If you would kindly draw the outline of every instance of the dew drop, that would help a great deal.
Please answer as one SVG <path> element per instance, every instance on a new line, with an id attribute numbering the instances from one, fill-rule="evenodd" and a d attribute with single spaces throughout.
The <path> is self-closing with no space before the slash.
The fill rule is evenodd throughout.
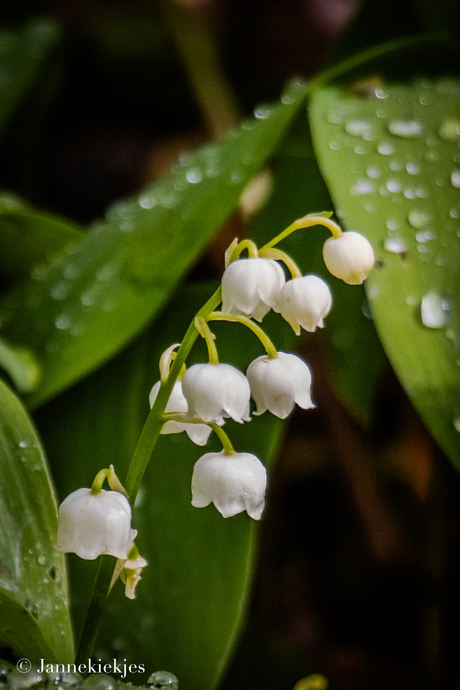
<path id="1" fill-rule="evenodd" d="M 147 681 L 147 688 L 151 688 L 154 690 L 178 690 L 179 686 L 179 682 L 176 676 L 171 673 L 163 671 L 157 671 L 150 676 Z"/>
<path id="2" fill-rule="evenodd" d="M 254 116 L 258 119 L 268 119 L 271 115 L 273 111 L 273 110 L 272 106 L 266 105 L 261 105 L 257 107 L 256 107 L 254 111 Z"/>
<path id="3" fill-rule="evenodd" d="M 354 152 L 359 155 L 361 155 L 367 153 L 367 149 L 364 147 L 360 145 L 354 147 Z"/>
<path id="4" fill-rule="evenodd" d="M 40 555 L 39 557 L 38 555 L 37 561 L 39 565 L 45 565 L 46 561 L 46 559 L 44 555 Z"/>
<path id="5" fill-rule="evenodd" d="M 394 152 L 394 148 L 391 143 L 387 142 L 384 142 L 377 147 L 378 152 L 382 155 L 392 155 Z"/>
<path id="6" fill-rule="evenodd" d="M 388 97 L 388 93 L 384 88 L 380 87 L 376 87 L 374 91 L 375 96 L 380 100 L 386 99 Z"/>
<path id="7" fill-rule="evenodd" d="M 63 271 L 63 276 L 68 280 L 74 280 L 79 277 L 80 273 L 80 269 L 73 263 L 68 263 L 64 266 Z"/>
<path id="8" fill-rule="evenodd" d="M 438 294 L 432 291 L 426 294 L 423 298 L 421 304 L 421 316 L 422 322 L 426 327 L 435 329 L 442 328 L 446 325 L 449 319 L 448 310 L 445 309 L 445 300 Z"/>
<path id="9" fill-rule="evenodd" d="M 407 251 L 407 246 L 402 238 L 390 237 L 385 239 L 384 246 L 386 250 L 392 253 L 399 254 L 403 253 Z"/>
<path id="10" fill-rule="evenodd" d="M 139 196 L 138 201 L 140 207 L 146 210 L 152 209 L 157 203 L 157 201 L 155 197 L 149 194 L 141 194 L 143 195 Z"/>
<path id="11" fill-rule="evenodd" d="M 19 442 L 19 447 L 21 448 L 25 448 L 29 447 L 29 442 L 27 440 L 23 440 Z"/>
<path id="12" fill-rule="evenodd" d="M 363 195 L 372 194 L 375 190 L 375 185 L 370 181 L 366 179 L 358 179 L 355 185 L 350 188 L 350 193 L 353 195 Z"/>
<path id="13" fill-rule="evenodd" d="M 60 330 L 64 330 L 68 328 L 69 328 L 71 321 L 70 317 L 68 313 L 62 312 L 64 313 L 62 313 L 56 317 L 55 322 L 54 322 L 56 327 Z"/>
<path id="14" fill-rule="evenodd" d="M 60 281 L 62 282 L 57 283 L 50 288 L 50 293 L 52 298 L 56 300 L 62 300 L 66 298 L 69 292 L 70 287 L 68 283 L 64 281 Z"/>
<path id="15" fill-rule="evenodd" d="M 193 168 L 187 171 L 185 176 L 188 182 L 192 184 L 197 184 L 201 182 L 202 180 L 202 171 L 197 168 Z"/>
<path id="16" fill-rule="evenodd" d="M 389 168 L 394 171 L 398 171 L 402 169 L 403 167 L 402 163 L 398 162 L 400 161 L 392 160 L 389 164 Z"/>
<path id="17" fill-rule="evenodd" d="M 332 150 L 336 150 L 336 151 L 341 149 L 341 144 L 338 142 L 334 140 L 329 142 L 329 148 Z"/>
<path id="18" fill-rule="evenodd" d="M 388 129 L 393 135 L 398 136 L 405 138 L 413 138 L 420 137 L 423 133 L 423 125 L 419 121 L 413 120 L 392 120 L 388 125 Z"/>
<path id="19" fill-rule="evenodd" d="M 420 231 L 416 233 L 415 237 L 417 241 L 417 242 L 424 243 L 433 239 L 434 235 L 431 231 Z"/>
<path id="20" fill-rule="evenodd" d="M 386 186 L 389 192 L 396 193 L 400 192 L 402 188 L 401 183 L 397 180 L 392 179 L 387 181 Z"/>
<path id="21" fill-rule="evenodd" d="M 363 120 L 351 120 L 345 123 L 345 129 L 347 133 L 353 136 L 359 136 L 363 137 L 365 135 L 372 134 L 372 125 L 369 121 Z"/>
<path id="22" fill-rule="evenodd" d="M 420 168 L 417 164 L 413 163 L 407 163 L 406 168 L 407 173 L 411 175 L 416 175 L 420 173 Z"/>
<path id="23" fill-rule="evenodd" d="M 460 169 L 456 169 L 452 171 L 451 176 L 451 182 L 452 186 L 456 188 L 460 188 Z"/>
<path id="24" fill-rule="evenodd" d="M 396 221 L 392 220 L 387 220 L 386 225 L 387 229 L 391 231 L 398 229 L 399 225 L 400 224 Z"/>
<path id="25" fill-rule="evenodd" d="M 404 191 L 404 197 L 408 199 L 415 199 L 417 195 L 415 189 L 411 188 L 406 188 Z"/>
<path id="26" fill-rule="evenodd" d="M 380 177 L 381 175 L 380 171 L 376 168 L 375 167 L 371 167 L 367 169 L 367 173 L 368 177 L 372 179 L 376 179 Z"/>
<path id="27" fill-rule="evenodd" d="M 439 131 L 439 135 L 443 140 L 448 141 L 455 141 L 460 135 L 460 121 L 456 119 L 451 118 L 445 120 L 441 125 Z"/>

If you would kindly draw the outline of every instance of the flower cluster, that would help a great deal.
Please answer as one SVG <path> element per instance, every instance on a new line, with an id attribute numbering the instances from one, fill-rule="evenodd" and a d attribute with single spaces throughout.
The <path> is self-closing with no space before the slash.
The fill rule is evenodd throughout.
<path id="1" fill-rule="evenodd" d="M 267 479 L 266 470 L 258 458 L 250 453 L 236 453 L 222 427 L 228 417 L 239 423 L 250 421 L 250 398 L 254 400 L 256 408 L 253 414 L 260 415 L 268 411 L 282 419 L 289 415 L 296 404 L 305 410 L 314 407 L 311 396 L 311 372 L 305 361 L 297 355 L 278 351 L 259 325 L 270 310 L 280 314 L 299 336 L 301 329 L 311 332 L 324 327 L 324 320 L 332 308 L 332 296 L 328 284 L 316 274 L 303 275 L 290 257 L 273 246 L 295 229 L 319 223 L 329 228 L 334 235 L 324 243 L 323 256 L 328 271 L 350 284 L 359 284 L 366 278 L 374 263 L 372 247 L 366 238 L 354 232 L 344 232 L 324 214 L 302 218 L 260 250 L 249 240 L 232 243 L 226 254 L 226 265 L 221 284 L 221 311 L 213 311 L 195 320 L 195 326 L 208 345 L 209 361 L 182 368 L 174 384 L 166 405 L 162 434 L 186 432 L 191 440 L 200 445 L 205 445 L 212 428 L 223 442 L 223 452 L 205 454 L 196 462 L 192 479 L 192 506 L 205 507 L 212 502 L 225 518 L 245 511 L 254 519 L 259 520 L 263 512 Z M 215 338 L 208 323 L 216 320 L 236 321 L 247 326 L 258 336 L 266 351 L 249 365 L 245 374 L 229 364 L 219 362 Z M 161 387 L 167 384 L 177 344 L 165 351 L 160 363 L 161 380 L 152 387 L 149 404 L 154 405 Z M 287 281 L 281 263 L 287 267 L 292 276 Z M 239 255 L 245 250 L 249 251 L 246 258 Z"/>
<path id="2" fill-rule="evenodd" d="M 225 518 L 245 511 L 257 521 L 264 511 L 267 473 L 261 461 L 251 453 L 235 451 L 223 426 L 228 418 L 242 424 L 251 420 L 251 397 L 255 404 L 254 416 L 268 412 L 282 419 L 286 418 L 297 404 L 302 410 L 314 407 L 311 396 L 311 372 L 306 362 L 296 354 L 278 351 L 259 324 L 270 310 L 280 314 L 299 335 L 302 329 L 311 332 L 324 327 L 324 320 L 332 308 L 332 296 L 328 284 L 317 275 L 303 275 L 290 256 L 274 247 L 285 237 L 296 230 L 320 224 L 328 228 L 333 235 L 323 246 L 323 256 L 326 267 L 333 275 L 352 285 L 362 283 L 375 263 L 372 248 L 367 239 L 355 232 L 344 232 L 324 213 L 299 219 L 259 250 L 250 240 L 234 241 L 225 254 L 226 265 L 221 287 L 198 313 L 181 344 L 174 344 L 165 351 L 160 360 L 160 379 L 150 391 L 151 412 L 146 424 L 152 419 L 162 434 L 186 433 L 195 444 L 204 446 L 213 430 L 222 442 L 222 451 L 203 455 L 195 464 L 192 479 L 192 506 L 204 507 L 212 503 Z M 131 506 L 153 447 L 143 449 L 147 459 L 141 471 L 133 461 L 130 470 L 130 500 L 111 467 L 98 473 L 90 489 L 79 489 L 66 498 L 59 509 L 59 524 L 56 548 L 64 552 L 73 552 L 85 559 L 92 560 L 105 553 L 119 559 L 115 572 L 125 584 L 125 595 L 132 599 L 142 570 L 147 564 L 133 543 L 137 533 L 131 526 Z M 237 322 L 246 326 L 259 338 L 266 352 L 250 363 L 245 374 L 230 364 L 220 362 L 214 334 L 210 330 L 210 322 L 219 320 Z M 192 345 L 198 334 L 206 340 L 209 361 L 186 366 L 186 360 Z M 101 489 L 106 478 L 112 491 Z M 282 263 L 291 275 L 287 280 Z M 247 257 L 240 256 L 247 249 Z M 142 436 L 138 448 L 143 447 Z M 215 310 L 221 302 L 221 311 Z"/>

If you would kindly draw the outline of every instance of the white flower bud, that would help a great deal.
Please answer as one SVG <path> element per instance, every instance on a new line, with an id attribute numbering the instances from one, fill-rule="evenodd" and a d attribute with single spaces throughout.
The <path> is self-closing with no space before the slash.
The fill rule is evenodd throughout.
<path id="1" fill-rule="evenodd" d="M 222 312 L 234 315 L 243 314 L 260 321 L 270 310 L 276 306 L 278 293 L 285 280 L 284 272 L 277 262 L 269 259 L 259 258 L 238 259 L 227 267 L 222 278 Z"/>
<path id="2" fill-rule="evenodd" d="M 193 365 L 185 371 L 182 381 L 182 390 L 188 404 L 188 418 L 196 416 L 206 422 L 215 422 L 221 426 L 224 422 L 224 418 L 231 418 L 240 423 L 244 421 L 250 421 L 249 407 L 250 399 L 250 386 L 244 374 L 233 366 L 223 363 L 202 363 Z"/>
<path id="3" fill-rule="evenodd" d="M 173 420 L 169 420 L 162 426 L 161 434 L 169 434 L 180 433 L 185 431 L 190 439 L 197 445 L 202 446 L 206 444 L 212 430 L 208 425 L 183 422 Z M 169 412 L 188 413 L 188 405 L 182 391 L 182 385 L 180 381 L 176 381 L 165 409 L 165 412 Z M 150 408 L 154 404 L 162 382 L 157 382 L 152 388 L 149 398 Z"/>
<path id="4" fill-rule="evenodd" d="M 257 457 L 249 453 L 237 453 L 228 455 L 223 452 L 217 453 L 207 453 L 198 460 L 194 467 L 192 482 L 192 505 L 196 507 L 205 507 L 212 502 L 223 517 L 230 517 L 246 510 L 252 519 L 259 520 L 264 509 L 267 480 L 267 473 L 265 468 Z"/>
<path id="5" fill-rule="evenodd" d="M 71 494 L 64 500 L 59 509 L 57 542 L 55 548 L 65 553 L 75 553 L 80 557 L 86 560 L 93 560 L 102 554 L 108 554 L 120 559 L 128 559 L 128 554 L 138 531 L 131 529 L 131 507 L 126 497 L 117 491 L 102 491 L 94 495 L 89 488 L 80 488 Z"/>
<path id="6" fill-rule="evenodd" d="M 331 237 L 323 244 L 323 256 L 325 264 L 330 273 L 336 277 L 351 285 L 361 284 L 366 278 L 374 265 L 375 259 L 373 249 L 368 239 L 359 233 L 352 231 L 348 231 L 342 233 L 338 238 Z"/>
<path id="7" fill-rule="evenodd" d="M 310 397 L 311 385 L 311 375 L 310 370 L 306 363 L 298 356 L 290 353 L 278 352 L 278 358 L 259 357 L 250 364 L 247 371 L 247 377 L 249 381 L 253 398 L 257 406 L 256 416 L 268 411 L 282 419 L 286 418 L 290 414 L 296 403 L 303 409 L 309 409 L 315 407 Z"/>
<path id="8" fill-rule="evenodd" d="M 324 326 L 323 321 L 331 309 L 332 303 L 332 296 L 327 283 L 316 275 L 311 274 L 301 277 L 296 277 L 289 281 L 281 288 L 278 298 L 278 305 L 277 310 L 291 326 L 298 336 L 301 331 L 301 327 L 307 331 L 312 332 Z"/>
<path id="9" fill-rule="evenodd" d="M 125 585 L 125 596 L 130 599 L 135 599 L 135 589 L 141 578 L 142 569 L 148 565 L 147 561 L 138 554 L 135 558 L 129 558 L 126 560 L 120 573 L 120 578 Z"/>

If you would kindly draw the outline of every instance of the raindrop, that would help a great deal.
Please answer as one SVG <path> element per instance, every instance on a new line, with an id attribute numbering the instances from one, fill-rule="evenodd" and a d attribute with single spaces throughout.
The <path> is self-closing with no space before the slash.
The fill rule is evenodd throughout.
<path id="1" fill-rule="evenodd" d="M 95 304 L 97 300 L 99 288 L 97 284 L 91 286 L 81 295 L 80 299 L 81 303 L 85 306 L 91 306 Z"/>
<path id="2" fill-rule="evenodd" d="M 57 283 L 50 288 L 50 293 L 52 298 L 56 300 L 62 300 L 66 298 L 68 294 L 70 287 L 68 283 L 62 281 Z"/>
<path id="3" fill-rule="evenodd" d="M 376 97 L 377 98 L 381 100 L 385 99 L 388 97 L 388 93 L 384 88 L 380 87 L 376 87 L 374 93 Z"/>
<path id="4" fill-rule="evenodd" d="M 446 183 L 444 179 L 442 178 L 437 178 L 435 182 L 437 186 L 441 186 L 439 187 L 445 186 Z"/>
<path id="5" fill-rule="evenodd" d="M 147 681 L 147 687 L 156 690 L 178 690 L 179 686 L 179 682 L 177 678 L 174 674 L 164 671 L 157 671 L 150 676 Z"/>
<path id="6" fill-rule="evenodd" d="M 422 323 L 427 327 L 436 329 L 444 327 L 447 323 L 449 319 L 448 310 L 445 309 L 445 300 L 435 292 L 432 291 L 426 294 L 423 298 L 421 304 L 421 315 Z"/>
<path id="7" fill-rule="evenodd" d="M 392 179 L 387 181 L 386 186 L 389 192 L 396 193 L 400 192 L 402 188 L 401 183 L 397 180 Z"/>
<path id="8" fill-rule="evenodd" d="M 271 115 L 273 111 L 273 110 L 272 106 L 266 105 L 261 105 L 257 107 L 256 107 L 254 111 L 254 116 L 258 119 L 268 119 Z"/>
<path id="9" fill-rule="evenodd" d="M 403 166 L 401 162 L 394 160 L 389 163 L 389 168 L 394 171 L 402 170 Z"/>
<path id="10" fill-rule="evenodd" d="M 35 266 L 31 274 L 32 279 L 36 280 L 40 280 L 44 279 L 50 270 L 50 266 L 45 264 L 42 264 Z"/>
<path id="11" fill-rule="evenodd" d="M 386 223 L 386 226 L 388 230 L 392 231 L 398 229 L 399 225 L 400 224 L 396 221 L 392 220 L 388 220 Z"/>
<path id="12" fill-rule="evenodd" d="M 404 197 L 408 199 L 415 199 L 417 195 L 415 189 L 411 188 L 406 188 L 404 191 Z"/>
<path id="13" fill-rule="evenodd" d="M 364 205 L 364 210 L 369 213 L 373 213 L 377 210 L 375 205 L 371 203 L 366 202 Z"/>
<path id="14" fill-rule="evenodd" d="M 240 170 L 234 170 L 231 172 L 230 179 L 230 183 L 235 184 L 239 184 L 242 180 L 243 176 Z"/>
<path id="15" fill-rule="evenodd" d="M 391 143 L 387 142 L 384 142 L 377 147 L 378 152 L 382 155 L 392 155 L 394 152 L 394 148 Z"/>
<path id="16" fill-rule="evenodd" d="M 86 690 L 116 690 L 117 686 L 117 683 L 114 678 L 108 675 L 98 674 L 94 674 L 88 676 L 84 682 L 82 687 Z"/>
<path id="17" fill-rule="evenodd" d="M 25 448 L 29 447 L 29 442 L 27 440 L 23 440 L 19 442 L 19 447 L 21 448 Z"/>
<path id="18" fill-rule="evenodd" d="M 439 160 L 439 154 L 437 150 L 433 148 L 432 148 L 425 150 L 424 157 L 427 162 L 435 162 Z"/>
<path id="19" fill-rule="evenodd" d="M 407 296 L 405 300 L 406 304 L 410 306 L 414 306 L 417 302 L 417 299 L 413 296 L 409 296 L 411 295 Z"/>
<path id="20" fill-rule="evenodd" d="M 157 201 L 155 197 L 149 194 L 142 194 L 138 199 L 139 206 L 144 209 L 149 210 L 147 209 L 152 209 L 157 203 Z"/>
<path id="21" fill-rule="evenodd" d="M 363 137 L 368 134 L 372 134 L 372 125 L 369 121 L 363 120 L 349 120 L 345 125 L 345 129 L 348 134 L 355 136 L 359 136 Z"/>
<path id="22" fill-rule="evenodd" d="M 460 432 L 460 416 L 458 416 L 453 419 L 453 425 L 456 431 L 459 432 Z"/>
<path id="23" fill-rule="evenodd" d="M 385 239 L 384 246 L 386 250 L 392 253 L 399 254 L 403 253 L 407 251 L 407 246 L 403 239 L 394 237 Z"/>
<path id="24" fill-rule="evenodd" d="M 450 141 L 455 141 L 460 135 L 460 121 L 452 118 L 453 119 L 446 119 L 441 125 L 439 131 L 439 135 L 443 140 Z"/>
<path id="25" fill-rule="evenodd" d="M 63 312 L 55 318 L 55 325 L 59 330 L 63 330 L 67 329 L 70 325 L 71 321 L 70 315 L 64 312 Z"/>
<path id="26" fill-rule="evenodd" d="M 408 174 L 412 175 L 416 175 L 420 173 L 420 168 L 417 164 L 413 163 L 408 163 L 406 166 L 406 170 Z"/>
<path id="27" fill-rule="evenodd" d="M 341 145 L 339 142 L 335 141 L 331 141 L 330 143 L 329 141 L 329 148 L 332 150 L 339 150 L 341 149 Z"/>
<path id="28" fill-rule="evenodd" d="M 367 179 L 358 179 L 355 185 L 350 188 L 350 193 L 353 195 L 365 195 L 373 193 L 375 190 L 375 185 Z"/>
<path id="29" fill-rule="evenodd" d="M 432 232 L 428 231 L 421 231 L 416 233 L 415 237 L 417 241 L 418 242 L 423 243 L 432 240 L 434 236 Z"/>
<path id="30" fill-rule="evenodd" d="M 185 176 L 188 182 L 192 184 L 197 184 L 201 182 L 202 180 L 202 171 L 197 168 L 193 168 L 187 171 Z"/>
<path id="31" fill-rule="evenodd" d="M 428 190 L 424 188 L 420 187 L 415 189 L 415 193 L 416 197 L 420 198 L 424 198 L 428 196 Z"/>
<path id="32" fill-rule="evenodd" d="M 135 227 L 135 223 L 131 220 L 122 220 L 119 225 L 120 230 L 125 233 L 133 231 Z"/>
<path id="33" fill-rule="evenodd" d="M 354 152 L 359 155 L 361 155 L 367 153 L 367 149 L 364 147 L 360 145 L 354 147 Z"/>
<path id="34" fill-rule="evenodd" d="M 418 244 L 417 247 L 417 251 L 422 255 L 426 254 L 430 251 L 428 246 L 427 246 L 424 244 Z"/>
<path id="35" fill-rule="evenodd" d="M 376 168 L 375 167 L 371 167 L 367 169 L 367 173 L 368 177 L 372 179 L 376 179 L 380 177 L 381 175 L 380 171 Z"/>
<path id="36" fill-rule="evenodd" d="M 460 188 L 460 169 L 456 169 L 452 171 L 451 176 L 451 182 L 452 186 L 456 188 Z"/>
<path id="37" fill-rule="evenodd" d="M 392 120 L 388 125 L 388 129 L 393 135 L 402 137 L 407 138 L 411 138 L 420 137 L 423 133 L 423 125 L 419 121 L 413 120 Z"/>

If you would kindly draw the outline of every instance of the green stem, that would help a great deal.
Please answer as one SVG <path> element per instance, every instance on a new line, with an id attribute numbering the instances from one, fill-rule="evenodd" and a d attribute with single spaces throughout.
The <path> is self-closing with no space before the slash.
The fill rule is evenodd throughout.
<path id="1" fill-rule="evenodd" d="M 237 322 L 242 324 L 249 328 L 259 339 L 264 347 L 269 358 L 274 359 L 278 357 L 278 353 L 275 346 L 262 328 L 256 324 L 249 318 L 243 315 L 237 315 L 225 314 L 217 311 L 210 314 L 207 321 L 224 321 Z"/>
<path id="2" fill-rule="evenodd" d="M 330 214 L 310 214 L 295 221 L 282 232 L 261 248 L 260 252 L 264 251 L 274 246 L 287 237 L 287 236 L 300 229 L 311 227 L 317 225 L 322 225 L 330 230 L 334 238 L 339 237 L 342 233 L 341 228 L 333 221 L 329 219 Z"/>
<path id="3" fill-rule="evenodd" d="M 224 453 L 226 455 L 234 455 L 235 453 L 234 449 L 230 440 L 228 436 L 224 430 L 219 426 L 215 423 L 212 422 L 208 424 L 211 428 L 216 434 L 219 438 L 222 444 Z"/>
<path id="4" fill-rule="evenodd" d="M 91 491 L 91 495 L 97 495 L 101 493 L 103 484 L 106 478 L 108 478 L 110 474 L 110 469 L 103 469 L 98 472 L 92 484 Z"/>
<path id="5" fill-rule="evenodd" d="M 201 336 L 205 339 L 208 351 L 209 363 L 215 364 L 219 363 L 218 353 L 215 341 L 215 335 L 211 331 L 208 325 L 206 320 L 202 317 L 196 317 L 195 322 L 195 326 Z"/>
<path id="6" fill-rule="evenodd" d="M 258 258 L 258 252 L 256 244 L 252 240 L 246 239 L 238 243 L 234 250 L 232 251 L 229 262 L 230 263 L 234 262 L 240 255 L 245 249 L 247 249 L 249 258 Z"/>
<path id="7" fill-rule="evenodd" d="M 154 404 L 147 418 L 130 465 L 125 483 L 125 488 L 131 505 L 133 505 L 149 462 L 163 425 L 162 417 L 174 385 L 181 371 L 183 365 L 198 335 L 194 318 L 184 337 L 167 379 L 161 386 Z M 104 605 L 110 590 L 110 586 L 117 561 L 111 557 L 101 556 L 99 565 L 83 629 L 79 648 L 76 660 L 77 664 L 82 663 L 91 656 Z M 196 316 L 206 319 L 221 302 L 221 286 L 216 291 L 199 311 Z"/>
<path id="8" fill-rule="evenodd" d="M 281 261 L 286 265 L 291 274 L 292 278 L 302 277 L 302 273 L 296 264 L 291 257 L 284 252 L 278 249 L 270 248 L 260 252 L 260 256 L 263 258 Z"/>

